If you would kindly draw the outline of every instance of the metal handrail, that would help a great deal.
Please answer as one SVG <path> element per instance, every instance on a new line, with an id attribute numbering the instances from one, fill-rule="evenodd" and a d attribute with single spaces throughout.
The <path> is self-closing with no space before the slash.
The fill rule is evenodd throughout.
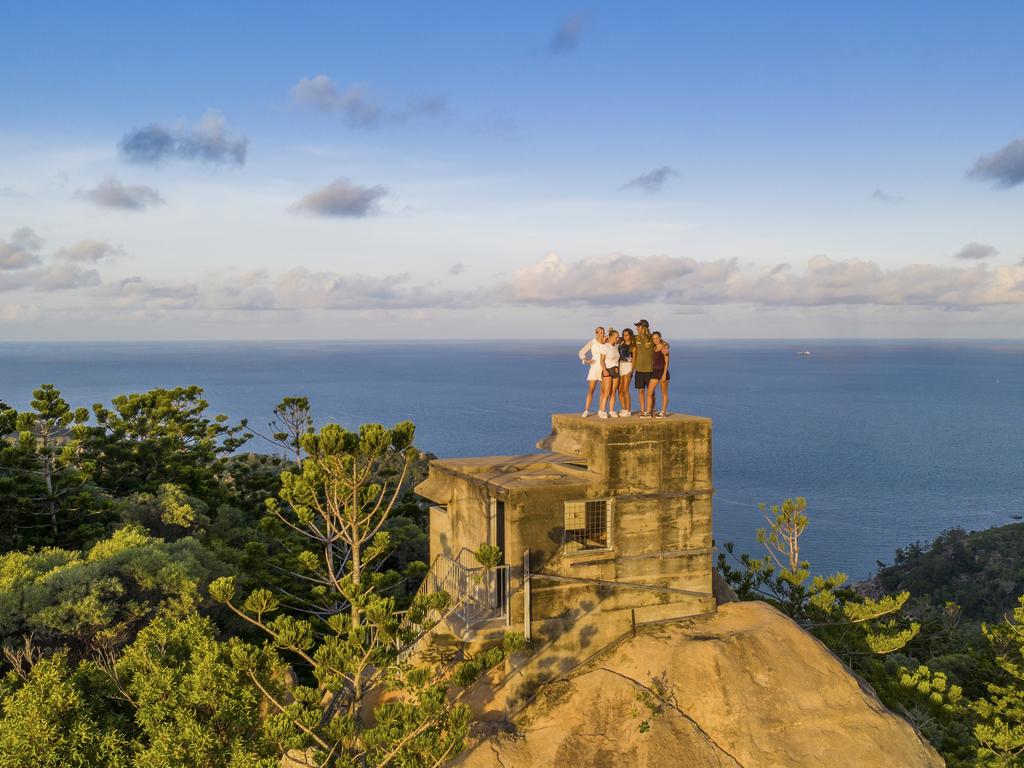
<path id="1" fill-rule="evenodd" d="M 416 638 L 399 651 L 399 657 L 404 659 L 416 652 L 433 627 L 454 616 L 462 625 L 455 630 L 462 636 L 474 625 L 496 618 L 504 618 L 508 621 L 509 566 L 505 564 L 489 568 L 481 566 L 470 567 L 462 562 L 466 554 L 473 555 L 471 550 L 464 548 L 453 558 L 442 553 L 437 555 L 419 587 L 414 598 L 443 591 L 453 597 L 453 602 L 438 620 L 420 631 Z M 504 585 L 501 591 L 491 589 L 491 583 Z M 504 574 L 502 579 L 497 574 Z"/>

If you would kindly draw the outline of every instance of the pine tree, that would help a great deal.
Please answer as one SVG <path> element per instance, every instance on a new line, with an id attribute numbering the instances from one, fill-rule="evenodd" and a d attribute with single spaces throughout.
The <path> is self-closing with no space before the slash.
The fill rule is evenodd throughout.
<path id="1" fill-rule="evenodd" d="M 92 480 L 93 466 L 83 454 L 82 445 L 89 413 L 85 408 L 73 409 L 53 385 L 46 384 L 33 391 L 31 410 L 17 413 L 5 406 L 0 414 L 0 506 L 4 518 L 3 549 L 14 549 L 32 545 L 64 545 L 81 543 L 100 533 L 105 501 Z M 17 434 L 9 434 L 12 426 Z"/>
<path id="2" fill-rule="evenodd" d="M 890 654 L 906 646 L 920 631 L 920 623 L 901 621 L 899 615 L 910 596 L 908 592 L 884 596 L 877 600 L 859 595 L 844 587 L 847 577 L 840 572 L 827 576 L 811 576 L 810 563 L 800 557 L 800 539 L 809 524 L 806 498 L 798 497 L 770 507 L 763 503 L 759 507 L 768 527 L 757 530 L 757 538 L 767 552 L 762 558 L 752 558 L 746 554 L 735 556 L 732 544 L 725 544 L 726 553 L 719 554 L 718 567 L 723 576 L 743 599 L 760 598 L 774 605 L 821 639 L 834 651 L 851 663 L 854 656 L 866 654 Z"/>
<path id="3" fill-rule="evenodd" d="M 267 634 L 275 647 L 295 657 L 299 666 L 310 669 L 315 686 L 296 686 L 288 702 L 275 697 L 256 669 L 247 666 L 246 671 L 281 716 L 280 721 L 299 734 L 306 753 L 323 766 L 438 766 L 461 749 L 470 716 L 465 705 L 449 705 L 444 684 L 432 679 L 428 670 L 414 669 L 397 661 L 397 650 L 408 637 L 393 595 L 386 594 L 394 580 L 377 570 L 392 548 L 385 526 L 403 492 L 411 463 L 417 455 L 412 445 L 414 427 L 406 421 L 391 429 L 373 423 L 351 433 L 334 424 L 300 438 L 307 456 L 299 468 L 283 473 L 279 499 L 268 500 L 268 509 L 273 518 L 313 546 L 297 554 L 297 564 L 320 589 L 324 603 L 303 608 L 298 618 L 282 610 L 280 598 L 268 589 L 257 589 L 238 602 L 233 578 L 216 580 L 210 587 L 211 595 Z M 373 708 L 371 719 L 369 701 L 387 688 L 388 701 Z"/>
<path id="4" fill-rule="evenodd" d="M 1002 680 L 987 684 L 987 696 L 974 703 L 980 720 L 974 731 L 980 745 L 978 752 L 979 759 L 985 764 L 1000 768 L 1024 765 L 1024 595 L 1012 615 L 996 626 L 983 625 L 983 632 L 996 655 L 996 662 L 1003 674 Z"/>

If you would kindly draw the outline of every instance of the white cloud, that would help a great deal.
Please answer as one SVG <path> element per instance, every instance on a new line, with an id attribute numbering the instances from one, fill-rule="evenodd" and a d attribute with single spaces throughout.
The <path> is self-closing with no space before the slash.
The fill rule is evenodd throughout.
<path id="1" fill-rule="evenodd" d="M 977 242 L 970 242 L 953 255 L 955 258 L 963 260 L 983 260 L 998 255 L 999 251 L 993 246 Z"/>
<path id="2" fill-rule="evenodd" d="M 666 285 L 696 270 L 699 265 L 693 259 L 662 256 L 640 257 L 617 255 L 591 257 L 575 262 L 564 262 L 556 253 L 549 253 L 539 262 L 517 270 L 508 284 L 501 292 L 513 303 L 548 304 L 597 304 L 613 302 L 628 303 L 653 299 L 664 294 Z"/>
<path id="3" fill-rule="evenodd" d="M 665 165 L 654 169 L 630 180 L 623 185 L 623 189 L 633 188 L 652 193 L 660 191 L 671 177 L 678 177 L 679 173 L 669 166 Z"/>
<path id="4" fill-rule="evenodd" d="M 18 290 L 54 291 L 93 287 L 100 284 L 99 272 L 87 266 L 122 252 L 105 241 L 85 240 L 59 250 L 47 259 L 41 252 L 43 241 L 31 228 L 21 228 L 13 233 L 9 240 L 0 242 L 0 270 L 4 271 L 0 278 L 0 293 Z"/>
<path id="5" fill-rule="evenodd" d="M 157 190 L 145 185 L 124 185 L 115 178 L 107 178 L 91 190 L 79 190 L 77 196 L 87 200 L 101 207 L 135 211 L 159 205 L 165 202 Z"/>
<path id="6" fill-rule="evenodd" d="M 447 110 L 445 98 L 438 96 L 412 99 L 404 109 L 392 109 L 383 105 L 364 84 L 353 84 L 342 93 L 327 74 L 319 74 L 310 78 L 302 77 L 290 90 L 292 101 L 297 104 L 312 107 L 326 113 L 341 113 L 351 125 L 359 127 L 373 127 L 385 120 L 404 121 L 420 116 L 438 116 Z"/>
<path id="7" fill-rule="evenodd" d="M 507 296 L 510 303 L 552 305 L 628 305 L 659 302 L 681 305 L 724 304 L 803 307 L 869 304 L 891 306 L 926 306 L 959 309 L 1001 304 L 1024 304 L 1024 266 L 989 268 L 986 264 L 967 268 L 918 265 L 886 270 L 873 261 L 854 259 L 837 261 L 821 254 L 810 259 L 801 273 L 786 264 L 757 268 L 743 267 L 735 260 L 699 261 L 684 257 L 653 256 L 645 257 L 617 256 L 591 257 L 575 262 L 566 262 L 551 253 L 539 262 L 517 271 L 499 293 Z"/>
<path id="8" fill-rule="evenodd" d="M 356 184 L 345 178 L 340 178 L 324 187 L 309 193 L 292 206 L 292 210 L 325 217 L 362 218 L 377 212 L 377 202 L 387 194 L 388 190 L 382 186 L 367 187 Z"/>
<path id="9" fill-rule="evenodd" d="M 1008 188 L 1024 182 L 1024 137 L 1010 142 L 997 152 L 979 157 L 967 174 L 969 178 L 980 180 L 992 180 L 995 186 Z"/>
<path id="10" fill-rule="evenodd" d="M 103 287 L 101 294 L 119 307 L 135 309 L 280 311 L 302 309 L 353 310 L 406 309 L 465 306 L 471 301 L 468 294 L 436 290 L 430 286 L 413 284 L 409 276 L 402 274 L 381 277 L 312 270 L 298 267 L 276 274 L 261 270 L 246 271 L 230 270 L 208 274 L 199 282 L 162 283 L 135 277 Z"/>
<path id="11" fill-rule="evenodd" d="M 96 270 L 85 268 L 77 264 L 65 262 L 52 262 L 37 268 L 25 270 L 4 276 L 0 281 L 0 291 L 30 290 L 39 292 L 50 291 L 58 291 L 93 287 L 100 284 L 100 275 Z"/>
<path id="12" fill-rule="evenodd" d="M 120 153 L 129 161 L 141 164 L 158 164 L 170 159 L 195 160 L 213 163 L 244 165 L 247 153 L 248 139 L 240 134 L 233 134 L 228 131 L 223 115 L 218 110 L 208 110 L 196 128 L 182 126 L 168 127 L 155 123 L 129 132 L 123 136 L 119 144 Z"/>
<path id="13" fill-rule="evenodd" d="M 110 256 L 122 254 L 122 250 L 105 241 L 93 240 L 82 240 L 75 244 L 58 250 L 54 254 L 55 259 L 81 263 L 95 263 Z"/>
<path id="14" fill-rule="evenodd" d="M 20 270 L 40 263 L 39 251 L 43 244 L 43 240 L 30 228 L 25 227 L 14 231 L 7 240 L 0 240 L 0 270 Z"/>

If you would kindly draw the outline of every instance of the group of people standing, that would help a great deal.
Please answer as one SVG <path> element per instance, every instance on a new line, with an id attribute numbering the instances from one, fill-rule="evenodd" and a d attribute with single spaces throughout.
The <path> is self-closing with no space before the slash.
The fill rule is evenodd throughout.
<path id="1" fill-rule="evenodd" d="M 598 418 L 628 417 L 632 415 L 632 399 L 629 384 L 633 378 L 640 398 L 641 418 L 662 417 L 667 416 L 669 373 L 669 345 L 658 331 L 651 332 L 648 320 L 642 319 L 634 324 L 636 331 L 626 328 L 620 333 L 613 328 L 596 327 L 594 338 L 586 343 L 579 352 L 580 361 L 589 367 L 587 379 L 588 385 L 583 417 L 588 417 L 597 385 L 601 383 Z M 655 413 L 656 393 L 661 388 L 661 410 Z M 616 413 L 616 399 L 621 407 Z"/>

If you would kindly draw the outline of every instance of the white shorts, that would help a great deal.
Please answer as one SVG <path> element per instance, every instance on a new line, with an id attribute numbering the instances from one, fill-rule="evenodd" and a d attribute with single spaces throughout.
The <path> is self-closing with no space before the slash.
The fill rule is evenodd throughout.
<path id="1" fill-rule="evenodd" d="M 632 363 L 631 361 L 620 361 L 619 366 L 619 373 L 621 377 L 631 374 L 633 370 Z"/>
<path id="2" fill-rule="evenodd" d="M 592 363 L 588 372 L 587 381 L 600 381 L 602 378 L 603 372 L 599 363 Z"/>

